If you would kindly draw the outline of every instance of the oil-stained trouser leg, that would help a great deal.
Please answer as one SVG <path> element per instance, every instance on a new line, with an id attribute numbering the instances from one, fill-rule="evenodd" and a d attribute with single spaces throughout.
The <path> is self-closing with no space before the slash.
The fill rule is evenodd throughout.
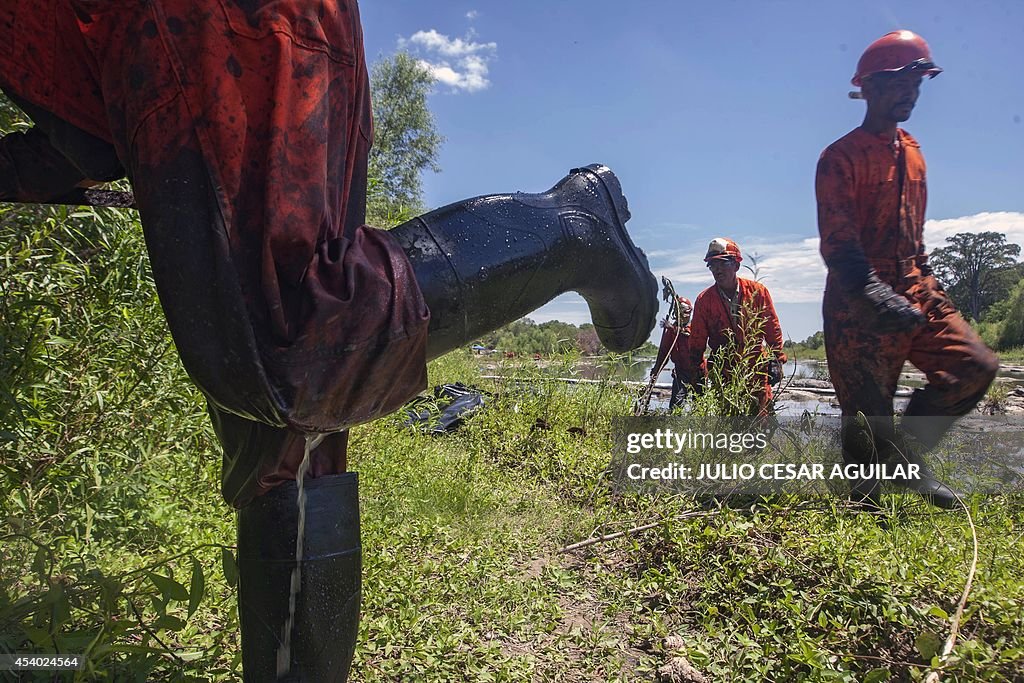
<path id="1" fill-rule="evenodd" d="M 223 228 L 205 163 L 188 134 L 179 134 L 164 142 L 179 145 L 166 163 L 132 169 L 135 191 L 161 299 L 173 330 L 191 330 L 195 336 L 184 346 L 201 356 L 185 366 L 210 374 L 197 377 L 197 382 L 228 382 L 245 391 L 255 354 L 242 297 L 229 269 Z M 278 648 L 283 639 L 296 546 L 297 504 L 293 469 L 302 458 L 304 439 L 299 432 L 239 417 L 211 400 L 208 408 L 224 452 L 222 486 L 226 500 L 242 508 L 239 513 L 239 596 L 244 676 L 247 681 L 274 680 Z M 344 681 L 351 661 L 358 626 L 360 567 L 358 500 L 354 473 L 346 474 L 345 432 L 331 435 L 311 454 L 313 465 L 305 484 L 309 491 L 300 592 L 297 599 L 290 657 L 294 681 Z M 148 136 L 164 136 L 162 131 L 144 125 L 136 139 L 143 144 Z M 202 362 L 220 352 L 221 363 Z M 259 397 L 249 407 L 255 412 L 262 408 Z M 248 387 L 255 397 L 263 396 L 256 385 Z"/>
<path id="2" fill-rule="evenodd" d="M 842 416 L 841 439 L 843 460 L 846 465 L 857 465 L 867 468 L 875 467 L 880 463 L 879 451 L 875 444 L 875 436 L 881 431 L 886 431 L 886 418 L 891 432 L 892 418 L 868 417 L 862 415 Z M 881 508 L 881 485 L 877 477 L 866 474 L 850 481 L 850 499 L 853 504 L 868 512 L 878 512 Z"/>
<path id="3" fill-rule="evenodd" d="M 73 188 L 85 178 L 62 154 L 53 148 L 44 132 L 36 127 L 22 133 L 11 133 L 0 138 L 0 201 L 45 201 L 61 196 Z"/>
<path id="4" fill-rule="evenodd" d="M 913 464 L 919 468 L 920 478 L 894 481 L 915 491 L 931 503 L 940 507 L 951 508 L 957 506 L 957 493 L 937 479 L 904 434 L 908 433 L 929 447 L 937 443 L 955 417 L 969 411 L 983 394 L 994 375 L 997 364 L 995 357 L 962 320 L 933 278 L 915 278 L 906 295 L 926 314 L 928 323 L 914 332 L 877 335 L 857 317 L 857 302 L 827 289 L 825 300 L 825 334 L 830 372 L 845 418 L 855 417 L 859 412 L 871 418 L 876 456 L 882 462 Z M 906 359 L 926 373 L 930 385 L 917 391 L 905 414 L 912 418 L 927 410 L 932 415 L 950 417 L 939 426 L 932 422 L 903 421 L 899 431 L 891 431 L 892 401 L 900 371 Z M 870 456 L 852 444 L 864 444 L 864 439 L 851 439 L 849 452 L 844 440 L 844 458 L 854 461 Z M 862 487 L 870 491 L 869 481 Z M 883 423 L 874 417 L 885 417 Z"/>
<path id="5" fill-rule="evenodd" d="M 854 295 L 846 295 L 831 285 L 826 291 L 823 302 L 824 334 L 829 372 L 842 412 L 842 456 L 845 463 L 867 466 L 879 465 L 881 440 L 893 434 L 893 400 L 899 375 L 909 350 L 910 334 L 879 335 L 863 324 L 863 316 Z M 869 511 L 878 511 L 880 504 L 880 481 L 875 477 L 869 476 L 851 482 L 851 501 Z"/>
<path id="6" fill-rule="evenodd" d="M 669 405 L 669 409 L 673 409 L 682 406 L 689 392 L 689 383 L 682 378 L 678 372 L 674 371 L 672 375 L 672 386 Z"/>
<path id="7" fill-rule="evenodd" d="M 30 117 L 40 131 L 44 131 L 52 149 L 66 160 L 81 174 L 81 178 L 101 182 L 116 180 L 124 177 L 125 171 L 112 145 L 67 122 L 48 111 L 27 101 L 16 94 L 8 92 L 7 96 L 23 111 Z"/>
<path id="8" fill-rule="evenodd" d="M 915 390 L 905 412 L 901 428 L 917 440 L 923 450 L 927 451 L 937 445 L 956 419 L 972 411 L 985 394 L 995 377 L 999 366 L 998 358 L 958 313 L 949 299 L 931 276 L 923 278 L 916 296 L 928 318 L 928 324 L 914 338 L 909 357 L 910 362 L 925 374 L 928 381 L 925 387 Z"/>

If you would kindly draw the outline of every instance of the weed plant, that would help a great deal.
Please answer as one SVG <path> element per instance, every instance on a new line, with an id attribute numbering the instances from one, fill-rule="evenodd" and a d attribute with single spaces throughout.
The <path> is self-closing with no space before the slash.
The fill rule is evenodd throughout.
<path id="1" fill-rule="evenodd" d="M 707 360 L 707 375 L 705 383 L 692 403 L 690 413 L 696 416 L 719 416 L 723 417 L 754 416 L 758 414 L 758 396 L 763 392 L 767 376 L 767 365 L 773 354 L 764 342 L 765 318 L 750 300 L 741 305 L 736 332 L 732 329 L 725 331 L 726 343 L 710 354 Z"/>

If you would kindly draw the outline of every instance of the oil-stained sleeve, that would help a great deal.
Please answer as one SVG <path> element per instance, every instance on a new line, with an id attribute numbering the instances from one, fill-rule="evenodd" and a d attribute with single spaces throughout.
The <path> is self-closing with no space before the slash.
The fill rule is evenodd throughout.
<path id="1" fill-rule="evenodd" d="M 709 325 L 709 308 L 705 296 L 699 296 L 694 304 L 693 314 L 690 326 L 690 336 L 688 340 L 690 366 L 694 368 L 702 367 L 704 363 L 704 352 L 708 342 L 710 332 Z"/>
<path id="2" fill-rule="evenodd" d="M 784 363 L 788 360 L 783 348 L 783 337 L 781 329 L 781 325 L 771 296 L 767 288 L 763 288 L 761 292 L 761 303 L 765 319 L 765 340 L 774 355 L 780 362 Z"/>
<path id="3" fill-rule="evenodd" d="M 870 267 L 861 243 L 861 231 L 857 218 L 857 200 L 855 186 L 854 165 L 849 157 L 831 146 L 823 152 L 818 162 L 815 185 L 817 204 L 821 254 L 828 268 L 838 276 L 840 284 L 846 290 L 857 289 L 864 284 L 870 273 Z"/>
<path id="4" fill-rule="evenodd" d="M 658 353 L 652 371 L 653 374 L 664 364 L 669 356 L 675 341 L 677 337 L 676 328 L 670 325 L 664 325 Z"/>

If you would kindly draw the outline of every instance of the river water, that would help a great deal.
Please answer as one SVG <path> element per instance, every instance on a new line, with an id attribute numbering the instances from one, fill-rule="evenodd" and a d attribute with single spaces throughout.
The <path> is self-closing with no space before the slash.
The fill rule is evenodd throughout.
<path id="1" fill-rule="evenodd" d="M 833 394 L 826 392 L 829 385 L 820 383 L 829 379 L 827 364 L 823 361 L 802 360 L 789 362 L 784 365 L 785 378 L 783 385 L 787 390 L 777 397 L 776 410 L 783 415 L 802 415 L 805 411 L 813 414 L 838 415 L 840 411 Z M 654 358 L 635 358 L 631 364 L 620 363 L 616 364 L 581 362 L 571 369 L 563 367 L 549 369 L 555 377 L 570 376 L 586 380 L 598 380 L 605 379 L 634 382 L 646 382 L 653 365 Z M 905 365 L 898 382 L 898 389 L 894 404 L 897 410 L 904 408 L 912 390 L 925 384 L 925 377 L 909 363 Z M 1024 368 L 1017 366 L 1007 366 L 1000 369 L 996 381 L 1009 387 L 1024 386 Z M 660 391 L 652 397 L 651 406 L 656 409 L 667 409 L 668 391 Z M 657 386 L 670 389 L 672 381 L 670 367 L 658 375 Z M 814 392 L 800 386 L 806 380 L 817 380 Z"/>
<path id="2" fill-rule="evenodd" d="M 828 368 L 825 361 L 793 361 L 784 365 L 785 379 L 783 383 L 789 389 L 779 396 L 776 405 L 777 412 L 782 415 L 801 415 L 805 412 L 827 415 L 839 415 L 840 411 L 834 396 L 808 392 L 790 384 L 800 385 L 800 380 L 811 379 L 828 380 Z M 909 363 L 904 368 L 898 383 L 900 388 L 894 401 L 895 410 L 902 410 L 909 399 L 909 390 L 923 386 L 927 379 Z M 1024 386 L 1024 370 L 1018 367 L 1002 367 L 999 372 L 996 381 L 1011 386 Z M 672 379 L 670 367 L 660 373 L 656 384 L 671 386 Z M 654 407 L 667 408 L 667 398 L 660 400 L 656 398 L 651 401 Z M 654 362 L 643 363 L 643 377 L 648 377 Z"/>

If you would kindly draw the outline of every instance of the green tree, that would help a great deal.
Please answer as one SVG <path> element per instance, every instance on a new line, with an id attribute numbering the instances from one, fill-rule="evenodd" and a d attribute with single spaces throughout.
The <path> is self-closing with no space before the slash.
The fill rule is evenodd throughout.
<path id="1" fill-rule="evenodd" d="M 607 353 L 607 349 L 601 344 L 593 324 L 587 323 L 579 326 L 555 320 L 538 324 L 527 317 L 505 325 L 476 341 L 484 346 L 504 352 L 529 355 L 536 354 L 547 355 L 578 351 L 586 356 Z M 657 349 L 648 343 L 650 355 L 656 354 Z"/>
<path id="2" fill-rule="evenodd" d="M 371 77 L 372 104 L 374 116 L 374 141 L 369 158 L 370 191 L 369 212 L 370 222 L 380 225 L 392 224 L 407 215 L 422 210 L 422 189 L 421 172 L 426 169 L 438 172 L 437 158 L 444 138 L 437 132 L 433 116 L 427 104 L 427 97 L 434 81 L 429 71 L 407 53 L 401 52 L 374 65 Z"/>
<path id="3" fill-rule="evenodd" d="M 818 349 L 824 345 L 824 340 L 823 331 L 817 331 L 801 342 L 801 345 L 809 349 Z"/>
<path id="4" fill-rule="evenodd" d="M 985 342 L 999 350 L 1004 350 L 1024 345 L 1024 280 L 1020 280 L 1011 289 L 1007 296 L 989 307 L 985 314 L 984 319 L 977 327 L 979 333 Z"/>
<path id="5" fill-rule="evenodd" d="M 967 313 L 976 321 L 980 320 L 986 309 L 994 303 L 1006 297 L 1014 284 L 1022 278 L 1015 259 L 1020 253 L 1020 245 L 1007 243 L 1005 234 L 989 231 L 978 233 L 959 233 L 946 239 L 948 245 L 934 250 L 929 259 L 937 277 L 946 286 L 948 293 L 961 310 Z"/>

